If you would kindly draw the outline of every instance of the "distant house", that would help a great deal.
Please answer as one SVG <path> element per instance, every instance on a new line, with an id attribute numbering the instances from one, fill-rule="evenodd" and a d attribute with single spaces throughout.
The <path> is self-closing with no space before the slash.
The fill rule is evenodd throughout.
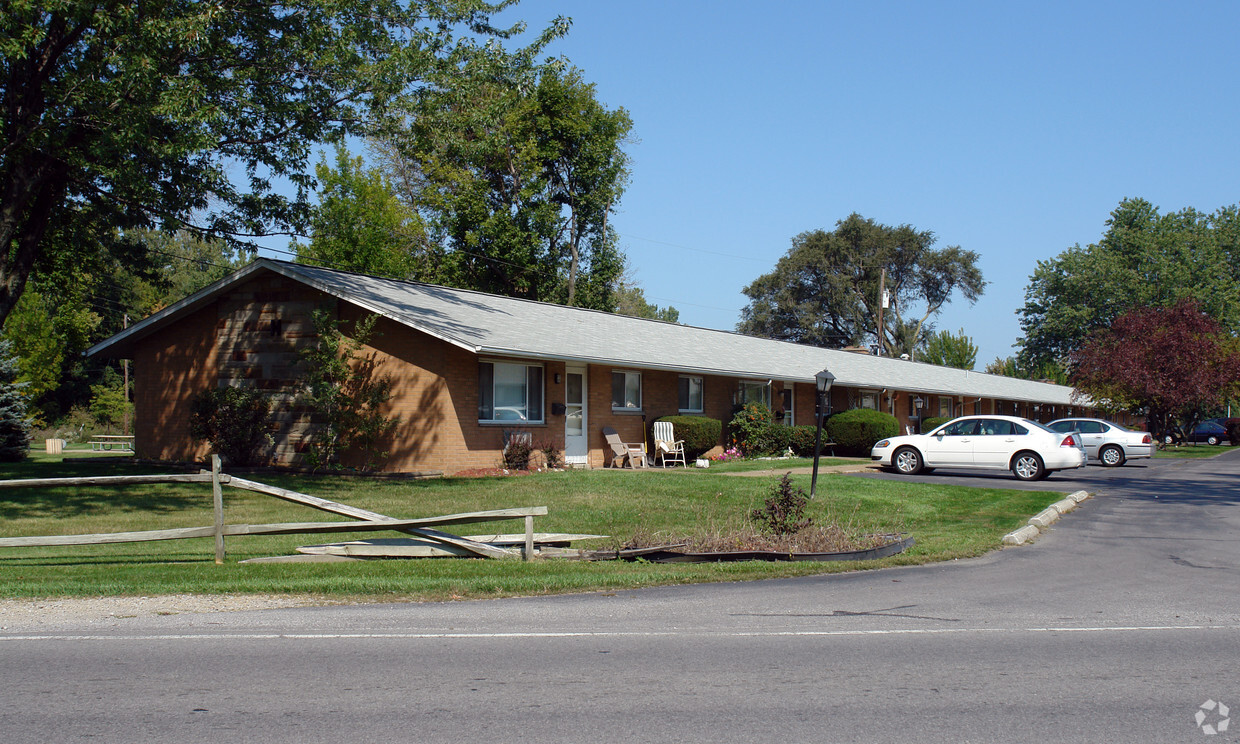
<path id="1" fill-rule="evenodd" d="M 602 427 L 614 427 L 625 441 L 645 441 L 652 421 L 669 414 L 702 415 L 728 421 L 737 402 L 761 401 L 770 405 L 785 425 L 813 424 L 816 373 L 827 368 L 837 378 L 828 400 L 831 411 L 868 406 L 893 413 L 903 426 L 916 427 L 920 418 L 978 413 L 1014 414 L 1045 420 L 1081 410 L 1068 387 L 849 352 L 823 349 L 652 320 L 261 259 L 89 349 L 89 355 L 134 359 L 136 421 L 134 446 L 139 456 L 163 460 L 199 460 L 208 453 L 205 443 L 191 441 L 188 422 L 192 400 L 202 391 L 221 385 L 256 386 L 271 392 L 276 402 L 272 461 L 295 464 L 311 423 L 296 402 L 299 350 L 314 339 L 311 311 L 325 306 L 347 323 L 372 313 L 382 316 L 365 354 L 374 360 L 376 372 L 394 379 L 390 411 L 401 419 L 391 442 L 386 470 L 456 472 L 499 464 L 506 431 L 520 429 L 563 450 L 569 463 L 599 467 L 607 461 Z"/>

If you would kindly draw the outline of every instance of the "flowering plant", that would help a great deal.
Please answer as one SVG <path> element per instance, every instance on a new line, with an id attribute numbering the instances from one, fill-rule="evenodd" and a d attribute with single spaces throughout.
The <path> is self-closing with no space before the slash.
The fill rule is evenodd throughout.
<path id="1" fill-rule="evenodd" d="M 744 459 L 744 456 L 740 449 L 736 446 L 732 446 L 723 452 L 723 453 L 712 458 L 717 461 L 725 462 L 727 461 Z"/>

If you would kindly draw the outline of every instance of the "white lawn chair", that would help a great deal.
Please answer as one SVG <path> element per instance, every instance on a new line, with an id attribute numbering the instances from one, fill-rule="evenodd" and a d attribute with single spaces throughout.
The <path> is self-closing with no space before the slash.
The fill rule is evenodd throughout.
<path id="1" fill-rule="evenodd" d="M 661 460 L 664 468 L 668 467 L 669 462 L 674 463 L 678 462 L 683 466 L 687 467 L 683 440 L 675 440 L 674 429 L 672 422 L 662 421 L 656 421 L 653 425 L 653 431 L 656 463 Z"/>

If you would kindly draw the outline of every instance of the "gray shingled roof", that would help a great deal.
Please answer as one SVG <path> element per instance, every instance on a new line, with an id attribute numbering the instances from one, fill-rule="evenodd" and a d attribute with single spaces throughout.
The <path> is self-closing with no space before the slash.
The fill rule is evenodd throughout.
<path id="1" fill-rule="evenodd" d="M 480 355 L 568 361 L 781 381 L 812 382 L 817 371 L 830 369 L 838 385 L 1077 406 L 1070 387 L 752 337 L 739 334 L 444 287 L 357 274 L 261 258 L 236 273 L 91 348 L 87 353 L 126 356 L 135 340 L 212 300 L 220 291 L 263 270 L 271 270 Z"/>

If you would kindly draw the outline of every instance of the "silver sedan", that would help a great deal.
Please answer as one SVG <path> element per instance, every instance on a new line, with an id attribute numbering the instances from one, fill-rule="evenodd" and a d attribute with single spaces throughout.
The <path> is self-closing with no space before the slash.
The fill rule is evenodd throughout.
<path id="1" fill-rule="evenodd" d="M 1074 431 L 1079 432 L 1089 459 L 1098 461 L 1105 466 L 1112 467 L 1123 465 L 1127 460 L 1153 457 L 1156 446 L 1150 433 L 1129 430 L 1115 423 L 1100 419 L 1088 418 L 1067 418 L 1050 422 L 1047 426 L 1055 431 L 1066 433 Z"/>

